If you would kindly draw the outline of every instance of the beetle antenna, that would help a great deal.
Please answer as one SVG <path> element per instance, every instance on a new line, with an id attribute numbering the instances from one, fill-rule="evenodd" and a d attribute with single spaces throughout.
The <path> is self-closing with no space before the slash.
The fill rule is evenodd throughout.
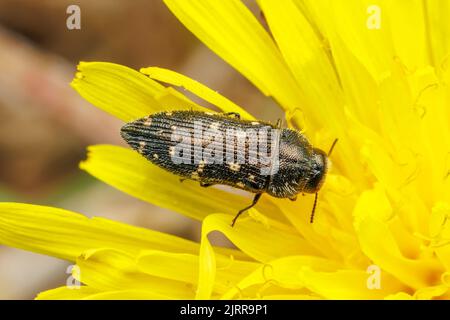
<path id="1" fill-rule="evenodd" d="M 327 156 L 329 157 L 331 154 L 338 140 L 338 138 L 336 138 L 333 142 L 328 152 Z"/>
<path id="2" fill-rule="evenodd" d="M 314 216 L 317 203 L 318 199 L 318 192 L 316 192 L 313 206 L 310 218 L 310 223 L 313 223 L 314 219 Z M 333 142 L 328 152 L 327 156 L 329 157 L 331 154 L 338 140 L 338 138 L 336 138 Z"/>
<path id="3" fill-rule="evenodd" d="M 310 223 L 313 223 L 314 219 L 314 216 L 317 203 L 318 197 L 318 192 L 316 192 L 315 195 L 314 203 L 313 206 L 310 218 Z"/>

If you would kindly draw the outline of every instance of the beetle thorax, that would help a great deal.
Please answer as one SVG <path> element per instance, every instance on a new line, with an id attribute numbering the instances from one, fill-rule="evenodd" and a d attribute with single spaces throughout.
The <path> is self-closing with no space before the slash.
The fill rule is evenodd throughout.
<path id="1" fill-rule="evenodd" d="M 305 138 L 297 131 L 289 129 L 283 129 L 280 136 L 279 144 L 277 170 L 270 176 L 267 192 L 274 197 L 285 198 L 291 198 L 298 194 L 304 187 L 306 183 L 307 172 L 308 160 L 312 151 L 312 148 Z"/>

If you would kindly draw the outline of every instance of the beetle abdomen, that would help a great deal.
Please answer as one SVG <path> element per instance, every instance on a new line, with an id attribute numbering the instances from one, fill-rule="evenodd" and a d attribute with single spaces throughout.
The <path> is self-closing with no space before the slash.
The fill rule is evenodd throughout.
<path id="1" fill-rule="evenodd" d="M 274 126 L 266 122 L 241 120 L 224 114 L 207 113 L 196 111 L 173 111 L 154 114 L 127 124 L 122 129 L 122 136 L 128 144 L 153 163 L 184 178 L 196 180 L 204 184 L 225 184 L 253 192 L 263 192 L 267 188 L 270 177 L 269 173 L 271 164 L 270 158 L 273 146 L 273 132 Z M 264 151 L 261 145 L 261 138 L 266 134 Z"/>

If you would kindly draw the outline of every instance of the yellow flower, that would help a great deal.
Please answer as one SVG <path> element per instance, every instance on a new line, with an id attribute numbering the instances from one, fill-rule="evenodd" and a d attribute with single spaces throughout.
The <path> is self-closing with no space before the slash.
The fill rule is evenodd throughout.
<path id="1" fill-rule="evenodd" d="M 450 72 L 448 59 L 450 47 L 450 4 L 446 1 L 381 1 L 259 0 L 273 38 L 239 0 L 215 1 L 165 0 L 166 4 L 182 23 L 210 48 L 245 76 L 266 95 L 274 98 L 285 111 L 290 124 L 300 128 L 314 145 L 326 150 L 336 137 L 340 140 L 331 158 L 333 165 L 321 190 L 314 224 L 308 223 L 313 196 L 302 197 L 296 202 L 266 197 L 231 229 L 230 222 L 234 214 L 248 203 L 249 199 L 217 189 L 202 189 L 194 182 L 179 183 L 178 178 L 151 164 L 134 151 L 116 146 L 101 145 L 89 147 L 88 159 L 79 166 L 99 179 L 133 196 L 202 221 L 202 234 L 200 244 L 165 234 L 99 218 L 90 219 L 64 210 L 23 204 L 0 203 L 0 243 L 74 261 L 79 268 L 74 274 L 84 285 L 78 290 L 63 287 L 41 293 L 38 298 L 109 299 L 128 298 L 240 298 L 421 299 L 450 297 Z M 126 121 L 167 109 L 204 109 L 173 88 L 182 87 L 227 112 L 239 112 L 245 119 L 253 116 L 216 92 L 180 74 L 160 68 L 145 68 L 138 72 L 120 65 L 82 62 L 72 86 L 92 104 Z M 239 249 L 228 249 L 211 246 L 206 235 L 213 231 L 223 232 Z"/>

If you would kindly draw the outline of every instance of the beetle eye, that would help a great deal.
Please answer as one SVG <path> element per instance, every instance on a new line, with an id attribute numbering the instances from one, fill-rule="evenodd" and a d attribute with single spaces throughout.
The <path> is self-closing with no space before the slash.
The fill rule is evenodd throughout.
<path id="1" fill-rule="evenodd" d="M 322 150 L 318 149 L 314 149 L 312 159 L 311 166 L 310 175 L 306 184 L 304 191 L 310 193 L 316 193 L 321 187 L 325 178 L 327 169 L 327 156 Z"/>

